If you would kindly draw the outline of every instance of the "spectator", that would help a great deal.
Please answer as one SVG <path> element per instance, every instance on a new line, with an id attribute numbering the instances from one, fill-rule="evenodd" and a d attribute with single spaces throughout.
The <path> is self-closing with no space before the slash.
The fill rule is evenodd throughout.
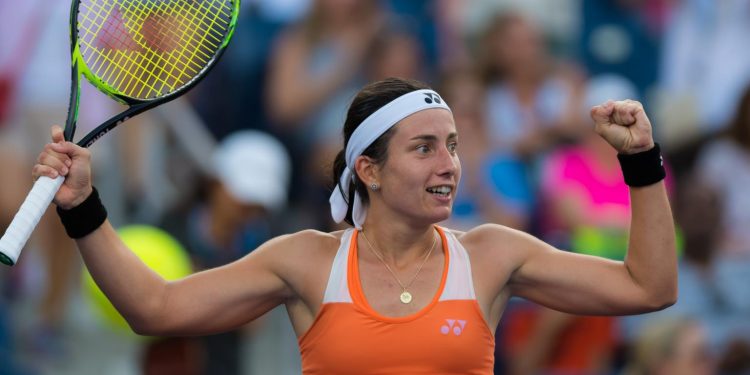
<path id="1" fill-rule="evenodd" d="M 291 169 L 289 157 L 286 150 L 274 137 L 258 131 L 246 130 L 234 133 L 221 142 L 212 157 L 215 176 L 206 186 L 206 199 L 196 203 L 185 212 L 176 212 L 167 219 L 165 226 L 185 244 L 192 257 L 197 271 L 221 266 L 237 260 L 273 236 L 272 221 L 286 204 Z M 242 336 L 240 329 L 202 338 L 206 349 L 205 374 L 239 374 L 241 364 L 240 351 Z"/>
<path id="2" fill-rule="evenodd" d="M 698 323 L 692 320 L 675 318 L 674 319 L 655 321 L 640 331 L 638 338 L 631 354 L 631 358 L 623 375 L 709 375 L 716 374 L 716 364 L 709 352 L 705 329 Z"/>
<path id="3" fill-rule="evenodd" d="M 573 69 L 565 69 L 549 56 L 539 30 L 528 20 L 517 14 L 501 14 L 495 18 L 486 31 L 481 42 L 483 77 L 488 88 L 487 104 L 490 135 L 495 150 L 505 151 L 520 157 L 531 157 L 552 147 L 575 132 L 583 120 L 580 113 L 580 79 Z"/>
<path id="4" fill-rule="evenodd" d="M 750 260 L 750 233 L 747 229 L 750 225 L 750 197 L 747 193 L 747 187 L 750 183 L 750 86 L 748 86 L 739 101 L 733 117 L 726 131 L 717 139 L 707 144 L 699 154 L 696 163 L 696 169 L 701 179 L 711 185 L 722 198 L 723 205 L 721 221 L 723 225 L 722 234 L 719 240 L 719 252 L 722 257 L 729 256 L 746 260 Z"/>
<path id="5" fill-rule="evenodd" d="M 714 133 L 724 128 L 730 123 L 735 105 L 750 81 L 750 51 L 746 47 L 747 42 L 746 37 L 750 32 L 750 3 L 743 0 L 733 0 L 717 2 L 698 0 L 676 1 L 667 22 L 664 38 L 664 50 L 660 68 L 660 85 L 669 101 L 693 103 L 693 107 L 681 106 L 686 111 L 697 111 L 698 136 Z M 676 135 L 679 135 L 680 128 L 676 126 Z"/>
<path id="6" fill-rule="evenodd" d="M 722 232 L 722 197 L 707 183 L 694 175 L 682 179 L 677 187 L 674 208 L 674 215 L 683 235 L 684 251 L 679 266 L 679 280 L 680 298 L 674 306 L 660 313 L 625 318 L 625 332 L 639 332 L 651 320 L 688 316 L 706 328 L 706 339 L 712 355 L 717 358 L 722 373 L 730 374 L 741 373 L 743 368 L 750 368 L 748 357 L 750 342 L 750 324 L 747 320 L 747 312 L 732 303 L 743 290 L 736 285 L 741 285 L 743 281 L 721 275 L 723 264 L 719 259 L 717 244 Z"/>
<path id="7" fill-rule="evenodd" d="M 307 16 L 302 21 L 283 30 L 275 42 L 268 62 L 270 69 L 265 93 L 268 115 L 274 127 L 274 133 L 281 135 L 290 149 L 296 171 L 291 198 L 300 209 L 290 221 L 293 227 L 302 226 L 325 227 L 330 221 L 320 213 L 325 210 L 327 188 L 319 182 L 323 169 L 319 158 L 310 158 L 314 151 L 337 137 L 344 118 L 347 106 L 362 83 L 367 53 L 376 34 L 381 29 L 382 19 L 380 4 L 375 0 L 314 0 Z"/>

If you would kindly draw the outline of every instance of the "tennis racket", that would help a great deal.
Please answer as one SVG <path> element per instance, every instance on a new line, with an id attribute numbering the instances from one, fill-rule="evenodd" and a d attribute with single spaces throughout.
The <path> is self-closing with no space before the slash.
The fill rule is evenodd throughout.
<path id="1" fill-rule="evenodd" d="M 85 76 L 89 82 L 111 98 L 127 105 L 127 109 L 104 122 L 76 143 L 87 148 L 111 130 L 135 115 L 176 98 L 195 86 L 218 60 L 227 46 L 233 33 L 239 10 L 239 0 L 73 0 L 70 14 L 71 60 L 72 75 L 69 106 L 64 135 L 66 141 L 72 141 L 75 133 L 79 105 L 80 75 Z M 25 244 L 65 179 L 61 175 L 56 178 L 39 177 L 0 241 L 0 262 L 9 265 L 15 264 Z"/>

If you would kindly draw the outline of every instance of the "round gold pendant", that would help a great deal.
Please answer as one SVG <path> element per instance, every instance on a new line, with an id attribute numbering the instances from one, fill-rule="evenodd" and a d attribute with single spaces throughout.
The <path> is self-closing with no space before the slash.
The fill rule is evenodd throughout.
<path id="1" fill-rule="evenodd" d="M 411 302 L 412 300 L 412 296 L 408 291 L 405 291 L 400 295 L 400 299 L 402 303 L 407 304 Z"/>

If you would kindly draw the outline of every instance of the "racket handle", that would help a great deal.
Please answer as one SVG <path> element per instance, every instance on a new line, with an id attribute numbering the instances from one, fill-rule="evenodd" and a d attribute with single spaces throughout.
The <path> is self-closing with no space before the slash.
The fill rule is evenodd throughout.
<path id="1" fill-rule="evenodd" d="M 46 210 L 64 181 L 64 177 L 60 176 L 54 179 L 43 176 L 37 180 L 13 219 L 7 230 L 0 240 L 0 262 L 11 266 L 15 264 L 23 248 Z"/>

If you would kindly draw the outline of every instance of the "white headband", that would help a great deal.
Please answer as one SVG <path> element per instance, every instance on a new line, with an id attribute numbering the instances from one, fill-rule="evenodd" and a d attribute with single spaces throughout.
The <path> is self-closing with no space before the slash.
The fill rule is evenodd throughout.
<path id="1" fill-rule="evenodd" d="M 348 196 L 349 184 L 353 179 L 354 175 L 352 169 L 357 158 L 376 140 L 399 121 L 419 111 L 434 108 L 441 108 L 451 110 L 438 94 L 432 90 L 424 89 L 408 93 L 401 96 L 382 107 L 365 119 L 355 130 L 349 140 L 346 150 L 345 158 L 347 166 L 342 174 L 338 185 L 334 189 L 330 197 L 331 213 L 334 220 L 339 223 L 345 219 L 348 207 Z M 352 216 L 355 228 L 361 229 L 368 209 L 363 205 L 360 195 L 355 191 Z"/>

